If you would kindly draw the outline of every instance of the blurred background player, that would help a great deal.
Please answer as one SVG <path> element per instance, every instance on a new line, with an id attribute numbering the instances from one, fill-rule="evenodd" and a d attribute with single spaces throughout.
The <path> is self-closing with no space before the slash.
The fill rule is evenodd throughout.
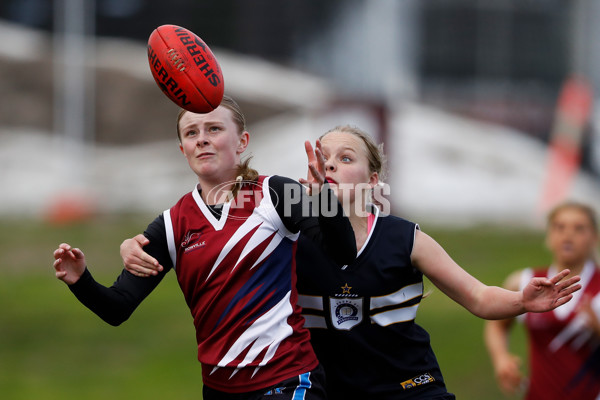
<path id="1" fill-rule="evenodd" d="M 378 183 L 383 169 L 383 154 L 368 134 L 353 126 L 340 126 L 326 132 L 317 143 L 317 153 L 307 144 L 306 149 L 310 164 L 317 162 L 315 154 L 324 154 L 326 179 L 342 203 L 354 230 L 358 256 L 341 268 L 301 233 L 296 256 L 297 264 L 299 299 L 315 351 L 326 372 L 328 399 L 455 399 L 454 395 L 447 392 L 439 366 L 430 344 L 429 334 L 414 321 L 423 293 L 423 274 L 427 275 L 444 293 L 476 315 L 483 318 L 505 318 L 529 311 L 549 310 L 568 301 L 579 286 L 574 284 L 579 278 L 563 279 L 569 271 L 563 271 L 551 278 L 533 278 L 522 291 L 512 291 L 485 285 L 470 275 L 453 261 L 437 242 L 421 231 L 415 223 L 383 213 L 369 203 L 369 194 Z M 142 235 L 123 242 L 121 254 L 127 269 L 136 274 L 152 274 L 158 262 L 145 254 L 140 246 L 149 243 Z"/>
<path id="2" fill-rule="evenodd" d="M 519 358 L 509 352 L 509 335 L 516 318 L 486 322 L 485 339 L 500 389 L 510 396 L 526 386 L 526 399 L 562 400 L 567 399 L 587 400 L 598 399 L 600 395 L 600 273 L 595 256 L 598 243 L 598 231 L 595 211 L 587 205 L 569 201 L 556 207 L 549 214 L 547 221 L 547 236 L 546 243 L 552 255 L 551 266 L 516 271 L 507 278 L 504 286 L 511 290 L 519 290 L 531 277 L 548 277 L 565 268 L 570 269 L 572 275 L 581 275 L 582 290 L 574 294 L 573 300 L 551 311 L 538 314 L 525 314 L 517 318 L 523 322 L 528 335 L 529 357 L 529 379 L 522 375 Z"/>

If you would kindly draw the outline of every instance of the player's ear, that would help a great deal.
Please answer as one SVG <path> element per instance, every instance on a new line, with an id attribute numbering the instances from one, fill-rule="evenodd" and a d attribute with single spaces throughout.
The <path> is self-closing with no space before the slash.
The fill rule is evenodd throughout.
<path id="1" fill-rule="evenodd" d="M 375 188 L 379 182 L 379 176 L 377 172 L 372 172 L 369 178 L 369 185 L 372 187 L 370 188 Z"/>
<path id="2" fill-rule="evenodd" d="M 180 141 L 179 146 L 179 148 L 181 152 L 181 153 L 185 155 L 183 147 Z"/>
<path id="3" fill-rule="evenodd" d="M 237 155 L 243 153 L 246 149 L 249 143 L 249 132 L 245 131 L 240 135 L 239 142 L 237 151 Z"/>

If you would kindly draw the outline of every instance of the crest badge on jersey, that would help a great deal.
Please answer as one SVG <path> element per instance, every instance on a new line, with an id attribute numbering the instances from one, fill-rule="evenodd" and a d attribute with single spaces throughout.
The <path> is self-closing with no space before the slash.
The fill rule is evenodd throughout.
<path id="1" fill-rule="evenodd" d="M 363 321 L 363 298 L 330 298 L 330 305 L 331 319 L 333 327 L 340 330 L 349 330 Z"/>

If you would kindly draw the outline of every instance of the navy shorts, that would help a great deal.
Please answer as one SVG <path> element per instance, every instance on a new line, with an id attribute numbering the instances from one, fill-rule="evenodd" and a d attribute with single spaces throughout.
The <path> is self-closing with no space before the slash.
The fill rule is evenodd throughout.
<path id="1" fill-rule="evenodd" d="M 237 393 L 229 393 L 216 390 L 206 386 L 203 387 L 203 399 L 206 400 L 326 400 L 327 398 L 325 391 L 325 376 L 323 368 L 320 364 L 314 370 L 283 381 L 271 387 L 251 392 Z"/>

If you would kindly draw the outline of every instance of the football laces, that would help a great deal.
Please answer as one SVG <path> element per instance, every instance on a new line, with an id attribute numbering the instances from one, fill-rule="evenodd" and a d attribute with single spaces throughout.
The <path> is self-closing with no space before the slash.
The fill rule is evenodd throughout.
<path id="1" fill-rule="evenodd" d="M 185 71 L 185 66 L 183 58 L 181 58 L 177 51 L 174 49 L 170 49 L 167 53 L 169 58 L 170 58 L 175 68 L 182 72 Z"/>

